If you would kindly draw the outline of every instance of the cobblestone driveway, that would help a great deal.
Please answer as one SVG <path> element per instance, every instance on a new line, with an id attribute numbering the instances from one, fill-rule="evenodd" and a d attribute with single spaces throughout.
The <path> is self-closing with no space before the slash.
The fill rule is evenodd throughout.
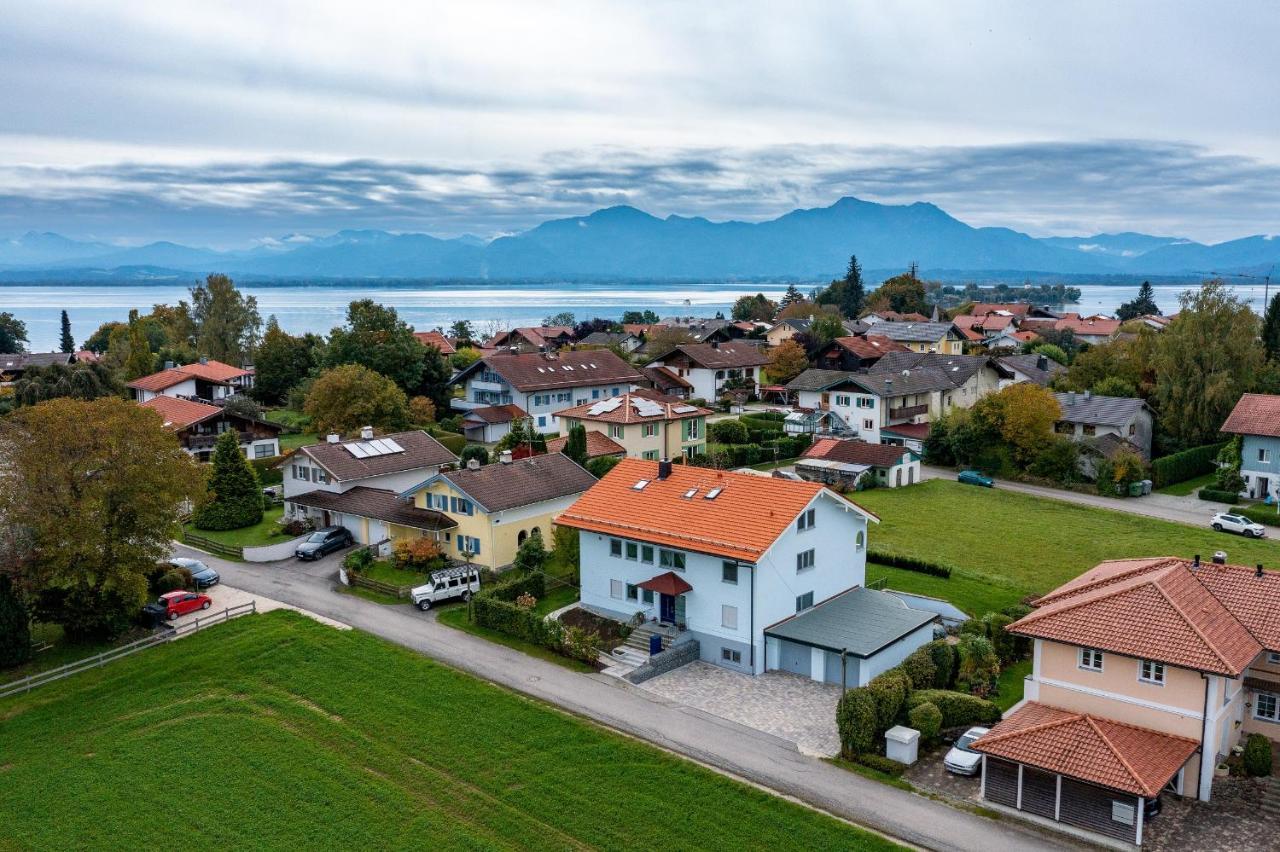
<path id="1" fill-rule="evenodd" d="M 645 682 L 640 687 L 675 701 L 795 743 L 802 753 L 819 756 L 833 756 L 839 752 L 839 740 L 835 722 L 835 711 L 840 695 L 840 687 L 781 671 L 771 671 L 759 676 L 741 674 L 701 661 L 697 661 Z"/>

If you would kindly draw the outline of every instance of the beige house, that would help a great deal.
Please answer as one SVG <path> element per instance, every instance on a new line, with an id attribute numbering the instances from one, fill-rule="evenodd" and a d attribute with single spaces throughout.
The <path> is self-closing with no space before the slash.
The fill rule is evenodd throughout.
<path id="1" fill-rule="evenodd" d="M 1215 768 L 1230 750 L 1252 731 L 1280 741 L 1280 589 L 1280 573 L 1254 568 L 1167 557 L 1104 562 L 1037 601 L 1035 611 L 1011 625 L 1009 631 L 1034 640 L 1033 671 L 1025 682 L 1024 699 L 973 747 L 984 754 L 982 795 L 986 802 L 1140 846 L 1149 803 L 1165 791 L 1210 800 Z"/>
<path id="2" fill-rule="evenodd" d="M 589 433 L 600 432 L 624 449 L 626 457 L 653 460 L 689 457 L 706 452 L 706 417 L 711 411 L 652 391 L 637 390 L 615 398 L 577 406 L 556 412 L 562 437 L 567 436 L 571 427 L 580 423 Z"/>

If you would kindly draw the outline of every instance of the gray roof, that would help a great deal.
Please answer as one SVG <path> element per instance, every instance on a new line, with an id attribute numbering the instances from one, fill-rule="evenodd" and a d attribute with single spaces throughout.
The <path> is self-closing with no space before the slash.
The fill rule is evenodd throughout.
<path id="1" fill-rule="evenodd" d="M 74 353 L 54 352 L 56 353 L 17 353 L 0 355 L 0 370 L 6 371 L 10 370 L 19 371 L 34 367 L 47 367 L 57 364 L 68 365 L 74 362 L 76 358 Z"/>
<path id="2" fill-rule="evenodd" d="M 1062 412 L 1061 421 L 1091 425 L 1123 426 L 1131 421 L 1145 406 L 1143 400 L 1134 398 L 1087 395 L 1083 393 L 1055 393 L 1056 397 Z"/>
<path id="3" fill-rule="evenodd" d="M 592 345 L 622 345 L 629 339 L 635 339 L 633 335 L 623 332 L 610 332 L 596 331 L 588 335 L 580 341 L 581 344 Z"/>
<path id="4" fill-rule="evenodd" d="M 1001 364 L 1026 376 L 1032 381 L 1042 386 L 1047 386 L 1054 376 L 1066 371 L 1066 367 L 1054 360 L 1035 353 L 1003 356 L 997 359 Z M 1038 367 L 1042 358 L 1045 364 L 1045 370 Z"/>
<path id="5" fill-rule="evenodd" d="M 885 592 L 855 587 L 764 629 L 765 635 L 837 652 L 844 650 L 857 657 L 868 658 L 889 645 L 938 618 L 935 613 L 910 608 L 899 598 Z"/>
<path id="6" fill-rule="evenodd" d="M 594 485 L 597 480 L 594 476 L 561 452 L 529 457 L 511 462 L 485 465 L 474 470 L 465 468 L 440 474 L 456 488 L 466 494 L 488 512 L 500 511 L 582 493 Z"/>
<path id="7" fill-rule="evenodd" d="M 349 481 L 456 462 L 457 457 L 432 436 L 421 430 L 378 435 L 378 439 L 392 439 L 403 451 L 363 458 L 355 456 L 347 447 L 351 445 L 362 443 L 364 439 L 356 438 L 336 443 L 323 442 L 299 448 L 298 452 L 309 457 L 324 468 L 339 481 Z M 284 467 L 288 462 L 283 460 L 279 466 Z"/>
<path id="8" fill-rule="evenodd" d="M 856 374 L 847 371 L 829 370 L 808 368 L 785 386 L 790 390 L 809 391 L 821 391 L 829 389 L 852 380 Z"/>
<path id="9" fill-rule="evenodd" d="M 883 321 L 874 324 L 874 333 L 896 341 L 923 342 L 935 342 L 952 331 L 952 324 L 948 322 L 944 323 L 920 322 L 899 322 Z"/>

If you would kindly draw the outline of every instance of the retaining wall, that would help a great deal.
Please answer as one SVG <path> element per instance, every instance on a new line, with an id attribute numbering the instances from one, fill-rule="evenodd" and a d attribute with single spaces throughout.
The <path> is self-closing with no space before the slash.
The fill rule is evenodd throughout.
<path id="1" fill-rule="evenodd" d="M 251 562 L 268 562 L 277 561 L 293 557 L 295 549 L 307 536 L 303 535 L 298 537 L 277 543 L 255 547 L 243 547 L 243 560 Z"/>
<path id="2" fill-rule="evenodd" d="M 671 646 L 660 653 L 649 657 L 649 661 L 624 676 L 626 680 L 638 684 L 657 676 L 674 670 L 700 658 L 700 643 L 696 640 L 688 640 Z"/>

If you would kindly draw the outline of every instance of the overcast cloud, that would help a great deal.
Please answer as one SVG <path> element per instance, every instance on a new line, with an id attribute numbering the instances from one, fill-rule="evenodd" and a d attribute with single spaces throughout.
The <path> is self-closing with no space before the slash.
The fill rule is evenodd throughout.
<path id="1" fill-rule="evenodd" d="M 1280 230 L 1280 58 L 1280 15 L 1270 3 L 864 3 L 272 3 L 46 3 L 8 7 L 0 21 L 0 235 L 34 229 L 129 242 L 164 238 L 229 247 L 297 231 L 368 227 L 488 236 L 612 204 L 633 204 L 655 213 L 759 220 L 850 195 L 886 202 L 930 201 L 972 224 L 1012 226 L 1038 235 L 1132 229 L 1212 241 Z"/>

